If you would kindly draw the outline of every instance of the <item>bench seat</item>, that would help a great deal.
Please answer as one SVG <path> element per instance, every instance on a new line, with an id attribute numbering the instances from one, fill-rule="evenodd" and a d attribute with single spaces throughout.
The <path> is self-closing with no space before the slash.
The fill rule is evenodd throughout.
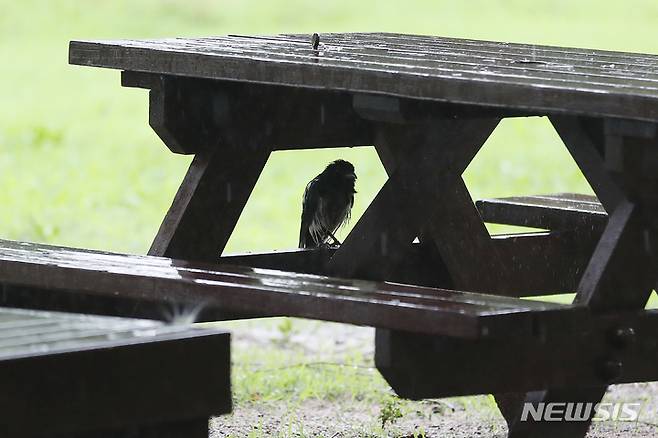
<path id="1" fill-rule="evenodd" d="M 556 194 L 484 199 L 476 201 L 476 206 L 484 222 L 511 225 L 551 230 L 564 230 L 581 229 L 602 230 L 607 222 L 607 214 L 603 207 L 595 196 L 570 193 L 560 193 Z"/>
<path id="2" fill-rule="evenodd" d="M 92 316 L 7 308 L 0 308 L 0 428 L 2 437 L 168 437 L 208 438 L 208 417 L 231 412 L 229 334 L 213 329 L 193 329 L 188 326 L 168 325 L 158 321 Z"/>
<path id="3" fill-rule="evenodd" d="M 443 289 L 420 287 L 393 283 L 350 280 L 264 269 L 224 265 L 190 263 L 161 257 L 126 255 L 0 240 L 0 282 L 3 286 L 5 299 L 15 305 L 23 304 L 32 306 L 47 303 L 52 293 L 60 294 L 54 302 L 61 302 L 61 295 L 67 295 L 71 300 L 66 305 L 75 307 L 75 300 L 97 304 L 99 299 L 104 300 L 103 308 L 81 309 L 107 313 L 116 312 L 125 314 L 149 308 L 151 317 L 166 319 L 173 313 L 187 312 L 200 313 L 199 320 L 217 320 L 232 312 L 245 315 L 266 316 L 282 315 L 363 325 L 412 332 L 468 338 L 519 336 L 534 336 L 538 326 L 553 320 L 558 313 L 564 319 L 564 312 L 578 310 L 563 305 Z M 113 299 L 123 301 L 122 306 L 116 307 Z"/>

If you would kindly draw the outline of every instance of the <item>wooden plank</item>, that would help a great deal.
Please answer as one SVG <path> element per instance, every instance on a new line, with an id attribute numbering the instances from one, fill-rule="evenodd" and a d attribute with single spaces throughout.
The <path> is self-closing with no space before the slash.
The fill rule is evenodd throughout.
<path id="1" fill-rule="evenodd" d="M 233 231 L 269 155 L 269 151 L 264 148 L 253 149 L 243 148 L 201 153 L 196 155 L 149 250 L 150 255 L 175 257 L 184 259 L 210 262 L 217 261 Z"/>
<path id="2" fill-rule="evenodd" d="M 652 262 L 643 250 L 646 240 L 645 221 L 637 206 L 623 201 L 616 209 L 611 218 L 580 283 L 576 303 L 586 305 L 594 312 L 634 310 L 645 306 L 656 280 Z"/>
<path id="3" fill-rule="evenodd" d="M 395 263 L 386 262 L 386 269 L 376 269 L 362 270 L 359 278 L 372 281 L 386 281 L 432 287 L 450 288 L 450 280 L 446 272 L 441 271 L 441 267 L 436 258 L 435 251 L 419 244 L 411 244 L 402 257 L 395 257 Z M 318 249 L 298 249 L 268 253 L 258 253 L 238 255 L 228 255 L 220 257 L 219 262 L 225 264 L 273 269 L 309 274 L 324 275 L 329 275 L 327 267 L 336 250 L 331 248 L 322 248 Z M 339 273 L 338 277 L 348 277 Z"/>
<path id="4" fill-rule="evenodd" d="M 616 73 L 610 63 L 622 65 L 626 62 L 633 66 L 648 67 L 656 67 L 656 55 L 647 55 L 625 52 L 527 44 L 443 37 L 423 35 L 385 33 L 360 33 L 334 33 L 322 34 L 321 40 L 329 39 L 330 42 L 359 44 L 369 46 L 373 44 L 384 44 L 385 47 L 415 52 L 419 48 L 424 52 L 434 53 L 441 50 L 484 54 L 502 56 L 514 54 L 523 56 L 525 59 L 529 56 L 542 59 L 564 59 L 583 62 L 578 66 L 597 65 L 611 73 Z M 269 36 L 263 38 L 290 40 L 305 44 L 307 35 L 301 34 Z M 622 75 L 625 71 L 616 71 Z"/>
<path id="5" fill-rule="evenodd" d="M 509 288 L 509 283 L 503 280 L 511 277 L 505 272 L 512 267 L 505 264 L 497 247 L 492 241 L 488 232 L 473 203 L 472 199 L 461 176 L 452 186 L 436 187 L 442 194 L 442 207 L 440 213 L 431 218 L 427 223 L 424 236 L 431 236 L 453 280 L 454 287 L 461 290 L 480 291 L 487 290 L 494 294 L 510 295 Z"/>
<path id="6" fill-rule="evenodd" d="M 189 154 L 204 150 L 212 150 L 223 144 L 215 114 L 223 102 L 221 98 L 215 98 L 203 81 L 186 81 L 162 75 L 158 75 L 149 79 L 153 87 L 149 93 L 149 124 L 168 148 L 174 153 Z"/>
<path id="7" fill-rule="evenodd" d="M 297 248 L 293 249 L 262 253 L 230 254 L 221 256 L 218 263 L 230 265 L 254 267 L 279 270 L 309 274 L 326 275 L 326 265 L 334 253 L 336 249 L 328 247 L 324 248 L 303 249 Z"/>
<path id="8" fill-rule="evenodd" d="M 235 82 L 193 79 L 128 71 L 123 71 L 122 76 L 122 85 L 150 89 L 150 125 L 171 151 L 178 153 L 189 154 L 221 148 L 269 148 L 276 150 L 368 145 L 372 143 L 370 124 L 361 119 L 352 108 L 352 96 L 345 93 L 261 85 L 246 86 Z M 281 101 L 287 102 L 287 111 L 281 111 Z"/>
<path id="9" fill-rule="evenodd" d="M 37 437 L 50 436 L 129 436 L 130 431 L 162 429 L 166 423 L 175 430 L 199 433 L 200 425 L 208 421 L 209 416 L 231 412 L 229 334 L 214 330 L 165 325 L 158 322 L 10 309 L 0 309 L 0 313 L 20 318 L 3 324 L 0 340 L 0 384 L 3 389 L 0 399 L 0 428 L 5 436 Z"/>
<path id="10" fill-rule="evenodd" d="M 513 234 L 492 236 L 492 243 L 496 248 L 501 262 L 506 268 L 499 279 L 500 283 L 505 286 L 501 293 L 510 296 L 533 296 L 575 292 L 600 237 L 600 233 L 595 231 L 580 230 L 569 232 L 546 232 L 522 234 Z"/>
<path id="11" fill-rule="evenodd" d="M 70 62 L 76 64 L 184 76 L 286 85 L 329 90 L 344 90 L 356 93 L 373 93 L 502 108 L 524 108 L 533 112 L 595 115 L 654 121 L 658 119 L 658 77 L 657 56 L 612 54 L 602 51 L 588 51 L 563 53 L 539 46 L 523 47 L 501 43 L 482 52 L 475 43 L 462 44 L 454 40 L 435 38 L 423 41 L 379 34 L 371 35 L 329 35 L 322 35 L 319 50 L 313 50 L 308 35 L 299 40 L 287 37 L 255 38 L 237 36 L 193 39 L 175 39 L 136 41 L 72 42 L 70 48 Z"/>
<path id="12" fill-rule="evenodd" d="M 96 315 L 147 319 L 175 323 L 182 321 L 190 321 L 205 322 L 281 316 L 272 313 L 268 313 L 262 309 L 257 312 L 238 312 L 219 309 L 215 307 L 205 307 L 193 304 L 185 304 L 166 302 L 154 297 L 123 297 L 115 295 L 101 295 L 71 288 L 63 289 L 49 289 L 27 285 L 5 284 L 0 284 L 0 305 L 8 307 L 25 309 L 68 312 Z"/>
<path id="13" fill-rule="evenodd" d="M 580 196 L 576 197 L 572 194 L 557 194 L 485 199 L 476 201 L 476 207 L 485 222 L 520 226 L 551 230 L 564 230 L 583 229 L 602 230 L 605 226 L 608 217 L 606 212 L 596 197 Z"/>
<path id="14" fill-rule="evenodd" d="M 626 383 L 657 380 L 658 374 L 655 364 L 658 354 L 654 335 L 658 327 L 658 314 L 654 311 L 643 311 L 584 317 L 580 320 L 562 321 L 558 315 L 554 320 L 544 321 L 547 325 L 538 325 L 536 338 L 517 341 L 511 339 L 481 340 L 474 341 L 412 334 L 378 329 L 376 343 L 376 366 L 399 396 L 414 399 L 432 398 L 519 391 L 538 391 L 550 388 L 561 390 L 596 387 L 610 383 Z M 634 339 L 627 345 L 614 344 L 612 335 L 618 327 L 633 327 Z M 605 365 L 611 356 L 623 363 L 620 374 L 611 380 Z M 571 395 L 555 401 L 584 401 Z"/>
<path id="15" fill-rule="evenodd" d="M 616 206 L 624 197 L 622 192 L 605 169 L 603 158 L 604 152 L 603 121 L 596 119 L 581 117 L 551 116 L 550 120 L 560 137 L 606 210 L 613 211 Z"/>
<path id="16" fill-rule="evenodd" d="M 500 282 L 505 285 L 504 294 L 512 297 L 545 295 L 575 292 L 600 236 L 598 232 L 581 230 L 572 232 L 541 232 L 521 234 L 492 235 L 491 241 L 501 262 L 505 267 L 499 278 Z M 364 273 L 370 276 L 363 279 L 378 281 L 387 281 L 433 287 L 451 288 L 451 281 L 448 271 L 441 271 L 440 259 L 437 261 L 433 243 L 431 250 L 421 243 L 411 244 L 404 253 L 404 257 L 389 270 L 377 279 L 377 270 L 369 270 Z M 220 258 L 220 263 L 291 271 L 310 274 L 327 275 L 328 263 L 335 251 L 334 249 L 305 250 L 297 250 L 239 255 L 228 255 Z M 338 273 L 340 277 L 346 277 L 347 273 Z M 481 263 L 490 263 L 487 259 Z"/>
<path id="17" fill-rule="evenodd" d="M 412 227 L 407 231 L 416 234 L 417 244 L 413 241 L 407 245 L 401 245 L 395 252 L 389 251 L 367 261 L 361 260 L 368 266 L 362 264 L 359 270 L 361 276 L 367 276 L 372 279 L 393 281 L 435 287 L 453 288 L 453 282 L 435 244 L 429 239 L 424 238 L 422 227 L 419 231 L 413 221 L 398 226 Z M 399 133 L 393 133 L 383 125 L 379 125 L 379 129 L 375 129 L 375 148 L 389 178 L 393 175 L 398 167 L 406 158 L 406 138 L 400 138 Z M 357 95 L 354 100 L 355 107 L 362 117 L 374 114 L 379 121 L 396 120 L 407 121 L 411 118 L 417 121 L 419 117 L 406 115 L 403 109 L 404 105 L 401 101 L 402 107 L 398 107 L 391 118 L 390 107 L 385 111 L 387 115 L 374 109 L 379 105 L 370 98 L 361 98 Z M 432 114 L 431 110 L 425 114 Z"/>
<path id="18" fill-rule="evenodd" d="M 132 256 L 57 248 L 39 245 L 3 241 L 0 251 L 0 283 L 40 289 L 46 294 L 52 289 L 62 291 L 79 291 L 108 298 L 117 297 L 127 300 L 144 301 L 178 306 L 183 309 L 216 309 L 220 311 L 261 312 L 396 329 L 414 332 L 472 337 L 508 336 L 512 326 L 519 337 L 531 333 L 536 321 L 554 312 L 567 311 L 567 306 L 442 289 L 424 288 L 408 285 L 339 279 L 251 268 L 198 264 L 148 256 Z"/>
<path id="19" fill-rule="evenodd" d="M 536 116 L 541 115 L 524 109 L 504 109 L 474 105 L 457 104 L 450 102 L 445 102 L 429 100 L 421 100 L 374 94 L 366 94 L 356 93 L 353 99 L 355 112 L 363 119 L 376 122 L 395 123 L 430 123 L 434 120 L 444 118 L 487 118 L 496 117 L 503 118 Z"/>
<path id="20" fill-rule="evenodd" d="M 508 277 L 501 280 L 507 285 L 505 291 L 512 297 L 546 295 L 575 291 L 600 236 L 589 233 L 542 233 L 493 236 L 492 240 L 507 267 Z M 77 290 L 51 290 L 45 295 L 41 289 L 4 284 L 0 302 L 6 306 L 33 309 L 71 311 L 81 313 L 142 318 L 170 321 L 178 317 L 196 317 L 198 321 L 230 320 L 259 317 L 276 316 L 265 309 L 249 312 L 226 311 L 217 308 L 164 304 L 156 299 L 121 298 L 116 296 L 106 297 Z M 414 244 L 394 268 L 378 277 L 376 272 L 362 279 L 377 281 L 390 281 L 428 287 L 451 288 L 451 280 L 447 272 L 438 271 L 441 266 L 437 261 L 433 245 Z M 296 249 L 289 251 L 223 256 L 219 259 L 222 264 L 291 271 L 308 274 L 327 275 L 326 265 L 335 250 L 329 249 L 306 250 Z"/>
<path id="21" fill-rule="evenodd" d="M 277 38 L 256 38 L 236 36 L 189 39 L 168 39 L 135 41 L 85 42 L 88 44 L 113 44 L 122 49 L 150 49 L 162 52 L 180 52 L 230 57 L 235 57 L 295 63 L 309 63 L 320 57 L 324 66 L 364 67 L 393 69 L 403 67 L 414 74 L 424 70 L 432 75 L 448 70 L 463 74 L 468 77 L 479 78 L 487 74 L 493 80 L 513 79 L 520 83 L 530 83 L 529 79 L 548 85 L 563 85 L 571 87 L 578 83 L 586 89 L 616 88 L 637 91 L 655 91 L 658 80 L 654 63 L 651 70 L 634 71 L 633 66 L 626 64 L 627 70 L 617 70 L 613 67 L 596 67 L 591 64 L 583 66 L 583 61 L 568 61 L 562 57 L 556 59 L 548 58 L 539 58 L 528 51 L 521 56 L 505 53 L 503 57 L 490 53 L 484 58 L 469 50 L 459 52 L 454 46 L 442 53 L 423 50 L 423 46 L 409 47 L 407 51 L 385 46 L 375 41 L 338 41 L 329 36 L 324 37 L 325 42 L 320 50 L 314 50 L 308 43 Z M 339 46 L 333 50 L 333 43 Z"/>

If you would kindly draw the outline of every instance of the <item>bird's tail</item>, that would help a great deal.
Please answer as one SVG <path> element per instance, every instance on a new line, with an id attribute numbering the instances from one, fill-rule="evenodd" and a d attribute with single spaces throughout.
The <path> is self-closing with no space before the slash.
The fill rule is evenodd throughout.
<path id="1" fill-rule="evenodd" d="M 300 230 L 299 243 L 299 248 L 310 248 L 314 246 L 315 246 L 315 244 L 309 230 L 309 227 L 302 224 L 302 226 Z"/>

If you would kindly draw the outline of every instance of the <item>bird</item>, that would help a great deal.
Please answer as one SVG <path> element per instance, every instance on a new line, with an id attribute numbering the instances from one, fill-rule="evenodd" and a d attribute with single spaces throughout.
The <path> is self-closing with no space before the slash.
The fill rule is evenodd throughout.
<path id="1" fill-rule="evenodd" d="M 334 234 L 343 225 L 349 221 L 354 201 L 356 176 L 354 166 L 348 161 L 340 159 L 328 164 L 324 171 L 311 180 L 306 186 L 303 198 L 299 244 L 299 248 L 313 248 L 340 245 Z"/>

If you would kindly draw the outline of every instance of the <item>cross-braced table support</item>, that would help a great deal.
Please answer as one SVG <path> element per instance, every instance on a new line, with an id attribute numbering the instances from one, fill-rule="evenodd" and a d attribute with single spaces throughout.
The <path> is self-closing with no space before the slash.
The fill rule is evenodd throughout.
<path id="1" fill-rule="evenodd" d="M 612 215 L 579 285 L 575 303 L 588 307 L 594 315 L 638 311 L 644 308 L 656 281 L 656 216 L 658 209 L 656 164 L 658 160 L 658 138 L 655 124 L 628 121 L 572 119 L 557 117 L 552 120 L 561 136 L 605 207 Z M 598 365 L 608 381 L 598 385 L 560 388 L 528 393 L 524 401 L 533 403 L 563 401 L 583 401 L 598 402 L 605 392 L 608 383 L 613 383 L 627 372 L 625 362 L 620 357 L 629 342 L 636 342 L 636 326 L 630 324 L 617 327 L 617 335 L 629 336 L 628 343 L 612 339 L 606 352 L 602 350 Z M 515 407 L 506 411 L 512 437 L 534 436 L 547 437 L 559 435 L 583 436 L 590 422 L 581 422 L 554 424 L 549 422 L 533 423 L 520 421 L 521 407 Z M 655 348 L 655 342 L 642 338 Z M 649 375 L 648 379 L 654 380 L 656 375 Z M 650 361 L 643 365 L 650 368 Z"/>
<path id="2" fill-rule="evenodd" d="M 430 274 L 415 266 L 425 283 L 504 295 L 518 295 L 527 291 L 540 266 L 530 270 L 522 263 L 523 245 L 505 245 L 490 237 L 460 176 L 506 113 L 440 104 L 433 105 L 400 99 L 207 81 L 124 73 L 124 85 L 151 87 L 151 124 L 172 151 L 197 154 L 151 248 L 151 254 L 209 261 L 218 259 L 272 150 L 309 147 L 374 145 L 390 177 L 338 251 L 328 254 L 323 271 L 338 276 L 387 280 L 416 252 L 423 251 Z M 494 392 L 510 427 L 510 436 L 583 436 L 590 422 L 569 423 L 521 422 L 522 402 L 599 401 L 609 383 L 652 379 L 658 376 L 649 366 L 657 352 L 647 355 L 647 341 L 657 326 L 655 314 L 640 314 L 655 282 L 652 252 L 658 244 L 652 214 L 656 212 L 650 163 L 658 162 L 653 146 L 655 127 L 642 124 L 568 116 L 551 116 L 551 121 L 606 208 L 612 216 L 579 284 L 576 302 L 591 309 L 591 319 L 567 328 L 558 317 L 555 323 L 536 327 L 536 338 L 517 342 L 482 342 L 407 334 L 378 329 L 376 362 L 380 370 L 399 394 L 412 398 Z M 614 339 L 615 330 L 630 334 L 635 347 Z M 281 256 L 278 266 L 273 254 L 270 265 L 288 270 L 293 262 Z M 551 257 L 542 257 L 548 267 Z"/>

